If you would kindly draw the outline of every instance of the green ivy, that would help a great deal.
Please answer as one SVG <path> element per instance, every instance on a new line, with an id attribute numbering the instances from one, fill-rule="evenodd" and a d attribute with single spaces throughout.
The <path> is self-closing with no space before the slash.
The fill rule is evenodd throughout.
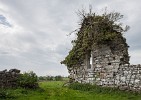
<path id="1" fill-rule="evenodd" d="M 77 39 L 76 40 L 72 40 L 72 43 L 75 44 L 70 51 L 67 57 L 62 61 L 61 60 L 61 64 L 65 64 L 68 67 L 80 67 L 84 62 L 84 60 L 87 54 L 88 55 L 90 56 L 90 54 L 93 49 L 93 47 L 98 47 L 101 45 L 105 44 L 110 46 L 112 43 L 116 43 L 118 41 L 124 43 L 125 46 L 127 46 L 125 37 L 123 39 L 122 33 L 129 28 L 127 25 L 125 29 L 123 28 L 121 23 L 117 24 L 117 20 L 118 21 L 124 16 L 119 14 L 121 13 L 113 12 L 112 13 L 106 14 L 105 13 L 101 15 L 97 15 L 94 13 L 87 13 L 83 14 L 83 16 L 80 29 L 79 30 L 76 34 L 77 35 Z"/>

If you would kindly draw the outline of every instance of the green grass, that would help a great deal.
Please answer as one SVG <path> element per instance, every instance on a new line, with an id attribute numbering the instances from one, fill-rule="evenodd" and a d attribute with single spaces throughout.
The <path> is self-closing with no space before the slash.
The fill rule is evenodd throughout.
<path id="1" fill-rule="evenodd" d="M 101 92 L 101 88 L 98 87 L 97 90 L 91 89 L 87 90 L 88 87 L 86 86 L 82 86 L 85 88 L 81 89 L 77 88 L 71 89 L 66 87 L 62 87 L 64 83 L 63 81 L 50 81 L 48 82 L 40 82 L 39 84 L 41 88 L 39 89 L 33 90 L 27 89 L 23 89 L 7 90 L 7 99 L 5 98 L 0 98 L 0 100 L 141 100 L 141 95 L 137 94 L 130 93 L 121 91 Z M 106 91 L 106 90 L 107 89 L 103 90 Z M 90 86 L 89 88 L 91 88 Z"/>

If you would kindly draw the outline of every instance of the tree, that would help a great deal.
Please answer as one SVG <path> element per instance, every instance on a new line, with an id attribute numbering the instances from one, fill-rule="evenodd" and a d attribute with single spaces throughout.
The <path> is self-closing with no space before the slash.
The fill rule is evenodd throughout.
<path id="1" fill-rule="evenodd" d="M 59 75 L 57 76 L 55 76 L 55 81 L 62 81 L 63 79 L 63 77 Z"/>

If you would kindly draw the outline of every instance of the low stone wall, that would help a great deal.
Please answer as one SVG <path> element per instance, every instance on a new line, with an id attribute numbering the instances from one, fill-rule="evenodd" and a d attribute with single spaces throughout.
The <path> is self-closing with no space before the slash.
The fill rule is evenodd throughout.
<path id="1" fill-rule="evenodd" d="M 70 70 L 70 77 L 74 79 L 74 81 L 76 81 L 82 83 L 87 83 L 99 85 L 105 87 L 117 87 L 122 90 L 129 90 L 141 92 L 141 65 L 129 65 L 125 64 L 127 65 L 122 65 L 117 68 L 117 65 L 116 67 L 112 66 L 105 67 L 103 66 L 96 66 L 92 69 L 89 69 L 85 70 L 85 67 L 83 67 L 76 69 Z"/>
<path id="2" fill-rule="evenodd" d="M 17 87 L 17 78 L 18 78 L 20 74 L 20 70 L 14 69 L 12 69 L 8 71 L 6 70 L 0 71 L 0 88 L 10 88 Z"/>

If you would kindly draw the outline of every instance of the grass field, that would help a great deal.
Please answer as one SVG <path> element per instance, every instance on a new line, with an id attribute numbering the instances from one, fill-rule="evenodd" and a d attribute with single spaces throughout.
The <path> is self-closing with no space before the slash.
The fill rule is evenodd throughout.
<path id="1" fill-rule="evenodd" d="M 3 98 L 0 98 L 0 100 L 141 100 L 141 95 L 137 94 L 125 93 L 121 91 L 122 92 L 114 93 L 103 93 L 91 91 L 87 91 L 73 90 L 66 87 L 62 87 L 64 83 L 63 81 L 51 81 L 47 82 L 41 82 L 39 83 L 41 88 L 36 90 L 19 89 L 13 90 L 9 90 L 8 92 L 7 99 Z"/>

